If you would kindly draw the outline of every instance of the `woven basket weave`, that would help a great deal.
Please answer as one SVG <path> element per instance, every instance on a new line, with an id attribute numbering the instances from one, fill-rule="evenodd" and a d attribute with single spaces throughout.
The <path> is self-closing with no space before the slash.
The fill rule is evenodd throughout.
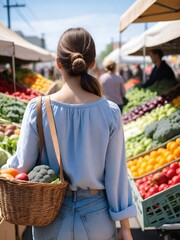
<path id="1" fill-rule="evenodd" d="M 66 181 L 58 183 L 38 183 L 27 181 L 23 181 L 9 180 L 0 176 L 0 202 L 1 214 L 4 219 L 5 220 L 11 223 L 19 225 L 25 225 L 44 226 L 50 224 L 54 220 L 58 213 L 60 208 L 61 208 L 64 197 L 68 184 Z"/>
<path id="2" fill-rule="evenodd" d="M 49 96 L 45 98 L 46 110 L 54 148 L 60 169 L 60 182 L 56 183 L 41 183 L 35 182 L 6 179 L 0 175 L 0 209 L 2 217 L 7 221 L 14 224 L 19 225 L 25 225 L 44 226 L 50 224 L 55 218 L 59 212 L 63 202 L 67 187 L 69 183 L 64 180 L 63 169 L 62 161 L 56 132 L 55 125 L 51 108 Z M 41 111 L 37 109 L 37 120 L 38 128 L 40 125 L 39 139 L 40 137 L 40 153 L 42 154 L 43 139 L 42 124 L 38 122 L 41 120 Z M 37 98 L 37 105 L 40 110 L 41 104 L 41 98 Z"/>

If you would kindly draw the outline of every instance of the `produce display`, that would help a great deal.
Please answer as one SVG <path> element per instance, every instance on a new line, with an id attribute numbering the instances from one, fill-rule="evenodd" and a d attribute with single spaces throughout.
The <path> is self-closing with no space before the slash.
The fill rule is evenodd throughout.
<path id="1" fill-rule="evenodd" d="M 137 119 L 138 118 L 142 116 L 156 108 L 159 107 L 163 106 L 169 102 L 165 96 L 158 96 L 153 99 L 144 103 L 143 104 L 139 106 L 134 108 L 128 112 L 124 114 L 123 115 L 122 119 L 124 124 L 128 124 L 127 123 Z"/>
<path id="2" fill-rule="evenodd" d="M 29 73 L 19 82 L 25 85 L 30 88 L 45 94 L 50 87 L 52 86 L 53 82 L 53 81 L 47 79 L 40 74 L 33 73 Z"/>
<path id="3" fill-rule="evenodd" d="M 172 100 L 172 104 L 176 107 L 180 107 L 180 96 L 177 97 Z"/>
<path id="4" fill-rule="evenodd" d="M 169 118 L 163 119 L 159 121 L 156 121 L 149 125 L 145 127 L 145 136 L 159 142 L 163 143 L 167 141 L 169 139 L 179 134 L 180 132 L 180 110 L 178 110 L 170 115 Z"/>
<path id="5" fill-rule="evenodd" d="M 7 120 L 12 121 L 10 122 L 21 123 L 22 121 L 22 120 L 27 104 L 27 103 L 20 101 L 14 98 L 10 98 L 3 95 L 0 95 L 0 117 Z"/>
<path id="6" fill-rule="evenodd" d="M 136 78 L 132 78 L 130 79 L 126 82 L 125 82 L 124 86 L 126 90 L 127 91 L 131 89 L 138 84 L 140 84 L 140 80 Z"/>
<path id="7" fill-rule="evenodd" d="M 166 105 L 159 107 L 144 115 L 135 120 L 130 122 L 130 123 L 124 125 L 125 137 L 125 139 L 128 139 L 137 136 L 142 133 L 144 133 L 145 127 L 158 120 L 160 120 L 164 118 L 168 118 L 172 113 L 177 111 L 179 109 L 175 108 L 172 104 L 166 104 Z"/>
<path id="8" fill-rule="evenodd" d="M 0 92 L 4 93 L 5 94 L 9 95 L 16 98 L 24 100 L 29 101 L 34 98 L 40 95 L 40 94 L 35 91 L 31 89 L 21 87 L 16 84 L 16 91 L 14 91 L 14 89 L 13 82 L 9 80 L 10 81 L 6 80 L 4 76 L 0 75 L 0 81 L 1 83 L 0 88 Z"/>
<path id="9" fill-rule="evenodd" d="M 145 89 L 136 87 L 126 93 L 126 95 L 125 95 L 128 100 L 128 102 L 123 108 L 123 114 L 140 105 L 143 103 L 147 102 L 148 100 L 152 99 L 157 96 L 156 92 L 153 92 L 148 89 Z"/>
<path id="10" fill-rule="evenodd" d="M 127 162 L 127 166 L 130 172 L 130 174 L 133 178 L 140 177 L 146 174 L 148 174 L 155 170 L 156 170 L 169 163 L 179 158 L 180 158 L 180 138 L 176 138 L 176 140 L 168 142 L 166 146 L 166 147 L 163 148 L 161 147 L 156 150 L 152 151 L 149 153 L 134 159 Z"/>
<path id="11" fill-rule="evenodd" d="M 129 102 L 124 106 L 123 110 L 123 114 L 127 113 L 128 112 L 134 108 L 139 106 L 144 103 L 156 97 L 157 96 L 163 95 L 167 97 L 171 100 L 179 95 L 180 89 L 180 83 L 178 86 L 178 83 L 174 81 L 170 81 L 165 79 L 165 80 L 158 81 L 153 84 L 152 86 L 148 87 L 148 89 L 141 88 L 140 86 L 135 87 L 131 90 L 126 93 L 126 98 L 127 98 Z M 172 88 L 172 92 L 171 90 Z"/>
<path id="12" fill-rule="evenodd" d="M 16 134 L 14 135 L 19 135 L 20 133 L 20 128 L 13 124 L 1 124 L 0 122 L 0 142 L 3 141 L 5 136 L 10 136 Z"/>
<path id="13" fill-rule="evenodd" d="M 151 196 L 155 195 L 155 194 L 165 190 L 179 183 L 180 183 L 180 162 L 176 162 L 172 163 L 168 166 L 157 172 L 153 174 L 148 175 L 135 181 L 135 183 L 140 194 L 143 199 L 149 198 Z"/>
<path id="14" fill-rule="evenodd" d="M 3 140 L 4 141 L 0 141 L 0 147 L 12 155 L 14 155 L 16 151 L 17 147 L 17 143 L 19 138 L 19 136 L 15 134 L 12 135 L 8 137 L 9 136 L 5 136 Z"/>
<path id="15" fill-rule="evenodd" d="M 10 156 L 8 152 L 7 152 L 3 149 L 0 147 L 0 169 L 5 163 L 6 165 L 7 160 Z"/>

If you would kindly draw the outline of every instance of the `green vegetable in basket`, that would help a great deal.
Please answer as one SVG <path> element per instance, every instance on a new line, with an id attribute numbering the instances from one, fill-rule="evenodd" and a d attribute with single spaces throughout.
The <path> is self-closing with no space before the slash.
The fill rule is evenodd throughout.
<path id="1" fill-rule="evenodd" d="M 50 169 L 50 167 L 46 165 L 40 165 L 33 168 L 33 169 L 28 175 L 30 181 L 35 182 L 50 183 L 54 181 L 54 180 L 58 178 L 57 177 L 54 171 L 55 170 Z"/>
<path id="2" fill-rule="evenodd" d="M 0 168 L 5 164 L 6 164 L 8 157 L 7 153 L 2 149 L 0 147 Z"/>

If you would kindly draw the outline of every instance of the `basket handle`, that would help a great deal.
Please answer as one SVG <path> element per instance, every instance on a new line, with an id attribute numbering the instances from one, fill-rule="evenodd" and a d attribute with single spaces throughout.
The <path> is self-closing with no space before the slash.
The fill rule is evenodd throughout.
<path id="1" fill-rule="evenodd" d="M 48 120 L 49 125 L 52 139 L 54 148 L 56 155 L 60 168 L 60 179 L 63 183 L 64 182 L 64 178 L 62 162 L 60 151 L 57 135 L 55 125 L 54 119 L 51 106 L 50 101 L 50 96 L 46 96 L 45 99 L 46 110 L 47 114 Z"/>

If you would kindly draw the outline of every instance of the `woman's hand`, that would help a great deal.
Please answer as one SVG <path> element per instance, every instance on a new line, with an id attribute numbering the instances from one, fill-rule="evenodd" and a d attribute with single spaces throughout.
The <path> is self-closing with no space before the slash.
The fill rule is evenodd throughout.
<path id="1" fill-rule="evenodd" d="M 124 228 L 120 229 L 119 233 L 118 234 L 118 240 L 133 240 L 130 229 L 122 229 Z"/>

